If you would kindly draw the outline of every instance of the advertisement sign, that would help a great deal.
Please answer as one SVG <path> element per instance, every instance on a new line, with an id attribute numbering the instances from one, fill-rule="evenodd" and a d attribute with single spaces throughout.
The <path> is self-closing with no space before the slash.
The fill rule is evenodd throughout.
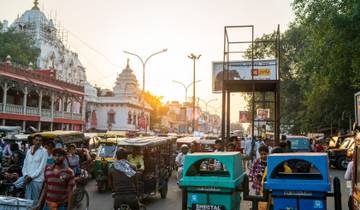
<path id="1" fill-rule="evenodd" d="M 250 115 L 248 111 L 239 111 L 239 122 L 242 123 L 249 123 L 250 121 Z"/>
<path id="2" fill-rule="evenodd" d="M 270 118 L 270 109 L 257 109 L 257 119 L 260 120 L 265 120 Z"/>
<path id="3" fill-rule="evenodd" d="M 248 61 L 235 61 L 229 62 L 228 66 L 229 74 L 229 80 L 252 80 L 252 78 L 255 80 L 277 80 L 277 63 L 275 59 L 269 60 L 254 60 L 254 67 L 252 70 L 252 62 L 247 60 Z M 212 84 L 213 92 L 219 92 L 222 90 L 223 68 L 223 62 L 212 62 Z"/>

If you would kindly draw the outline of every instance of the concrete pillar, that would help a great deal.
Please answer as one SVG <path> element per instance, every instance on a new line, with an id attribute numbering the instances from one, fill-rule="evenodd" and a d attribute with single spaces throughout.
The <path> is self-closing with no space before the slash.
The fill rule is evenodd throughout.
<path id="1" fill-rule="evenodd" d="M 4 88 L 3 93 L 4 91 L 3 100 L 3 112 L 6 112 L 7 95 L 8 88 L 8 84 L 5 80 Z M 3 125 L 5 125 L 5 121 L 3 119 Z"/>
<path id="2" fill-rule="evenodd" d="M 23 121 L 22 130 L 24 133 L 26 130 L 26 121 Z"/>
<path id="3" fill-rule="evenodd" d="M 62 118 L 64 118 L 64 111 L 65 101 L 65 97 L 62 97 L 61 100 L 61 108 Z"/>
<path id="4" fill-rule="evenodd" d="M 6 120 L 4 119 L 2 119 L 2 125 L 5 126 L 6 122 Z"/>
<path id="5" fill-rule="evenodd" d="M 51 117 L 52 121 L 54 117 L 54 106 L 55 96 L 54 92 L 52 92 L 51 97 Z"/>
<path id="6" fill-rule="evenodd" d="M 28 88 L 26 87 L 25 86 L 24 91 L 23 106 L 23 114 L 26 115 L 27 104 L 27 100 Z"/>
<path id="7" fill-rule="evenodd" d="M 39 121 L 38 124 L 38 131 L 41 131 L 41 121 Z"/>
<path id="8" fill-rule="evenodd" d="M 50 131 L 53 131 L 53 122 L 51 122 L 50 125 Z"/>
<path id="9" fill-rule="evenodd" d="M 42 89 L 40 89 L 39 98 L 39 115 L 41 118 L 42 114 L 42 103 L 43 93 Z"/>

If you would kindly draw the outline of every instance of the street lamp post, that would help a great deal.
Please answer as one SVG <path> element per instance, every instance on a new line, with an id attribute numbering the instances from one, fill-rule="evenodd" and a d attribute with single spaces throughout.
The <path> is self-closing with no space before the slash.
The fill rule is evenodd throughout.
<path id="1" fill-rule="evenodd" d="M 138 55 L 137 54 L 126 51 L 123 51 L 124 53 L 132 55 L 137 57 L 142 62 L 143 68 L 143 92 L 145 92 L 145 68 L 146 64 L 151 57 L 153 57 L 153 56 L 167 51 L 167 48 L 166 48 L 162 50 L 154 53 L 149 56 L 145 59 L 145 61 Z"/>
<path id="2" fill-rule="evenodd" d="M 195 96 L 196 98 L 195 93 L 195 68 L 196 60 L 198 60 L 201 56 L 201 55 L 200 53 L 197 57 L 195 54 L 191 53 L 188 57 L 189 59 L 193 60 L 193 84 L 194 82 L 193 87 L 193 103 L 192 120 L 192 130 L 194 133 L 195 129 Z"/>
<path id="3" fill-rule="evenodd" d="M 206 115 L 210 115 L 208 113 L 208 104 L 214 101 L 217 101 L 217 99 L 213 99 L 206 101 L 200 98 L 198 99 L 201 101 L 205 104 L 205 111 Z M 209 130 L 208 127 L 209 127 L 207 122 L 206 124 L 206 130 L 208 131 Z"/>
<path id="4" fill-rule="evenodd" d="M 127 51 L 124 50 L 123 52 L 127 54 L 129 54 L 135 56 L 141 61 L 143 68 L 143 85 L 142 90 L 143 88 L 143 94 L 145 94 L 145 70 L 146 64 L 151 57 L 153 57 L 153 56 L 167 51 L 167 48 L 166 48 L 162 50 L 154 53 L 148 56 L 145 60 L 145 61 L 138 55 L 134 53 Z M 145 121 L 145 115 L 144 111 L 145 107 L 144 109 L 145 103 L 143 99 L 143 105 L 142 110 L 143 108 L 143 115 Z M 147 123 L 145 123 L 145 133 L 147 129 Z"/>
<path id="5" fill-rule="evenodd" d="M 193 84 L 194 84 L 194 82 L 191 82 L 191 83 L 186 86 L 185 84 L 179 81 L 173 80 L 174 83 L 177 83 L 183 86 L 185 91 L 185 101 L 183 102 L 187 102 L 187 91 L 189 87 Z M 196 83 L 201 81 L 202 80 L 198 80 L 196 81 L 195 82 Z"/>

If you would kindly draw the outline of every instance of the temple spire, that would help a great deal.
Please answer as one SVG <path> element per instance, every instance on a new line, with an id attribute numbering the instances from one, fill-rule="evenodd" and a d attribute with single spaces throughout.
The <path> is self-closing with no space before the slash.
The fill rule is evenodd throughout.
<path id="1" fill-rule="evenodd" d="M 34 0 L 33 4 L 34 2 L 34 7 L 33 5 L 32 10 L 40 10 L 38 6 L 39 4 L 38 0 Z"/>
<path id="2" fill-rule="evenodd" d="M 130 61 L 129 57 L 127 60 L 127 64 L 126 68 L 128 69 L 129 67 L 129 63 Z"/>

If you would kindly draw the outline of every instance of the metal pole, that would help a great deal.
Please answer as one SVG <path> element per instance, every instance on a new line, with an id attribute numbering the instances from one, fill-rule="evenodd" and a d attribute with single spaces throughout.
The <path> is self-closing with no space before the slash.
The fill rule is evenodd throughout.
<path id="1" fill-rule="evenodd" d="M 192 55 L 188 55 L 188 58 L 193 60 L 193 102 L 192 119 L 192 128 L 194 133 L 195 129 L 195 101 L 196 103 L 195 99 L 196 95 L 195 94 L 195 88 L 196 84 L 194 83 L 196 83 L 195 78 L 195 64 L 196 60 L 198 60 L 201 56 L 201 54 L 197 56 L 192 53 L 190 54 Z"/>
<path id="2" fill-rule="evenodd" d="M 193 106 L 192 121 L 192 130 L 194 133 L 195 129 L 195 58 L 193 58 L 193 84 L 194 82 L 193 87 Z"/>

